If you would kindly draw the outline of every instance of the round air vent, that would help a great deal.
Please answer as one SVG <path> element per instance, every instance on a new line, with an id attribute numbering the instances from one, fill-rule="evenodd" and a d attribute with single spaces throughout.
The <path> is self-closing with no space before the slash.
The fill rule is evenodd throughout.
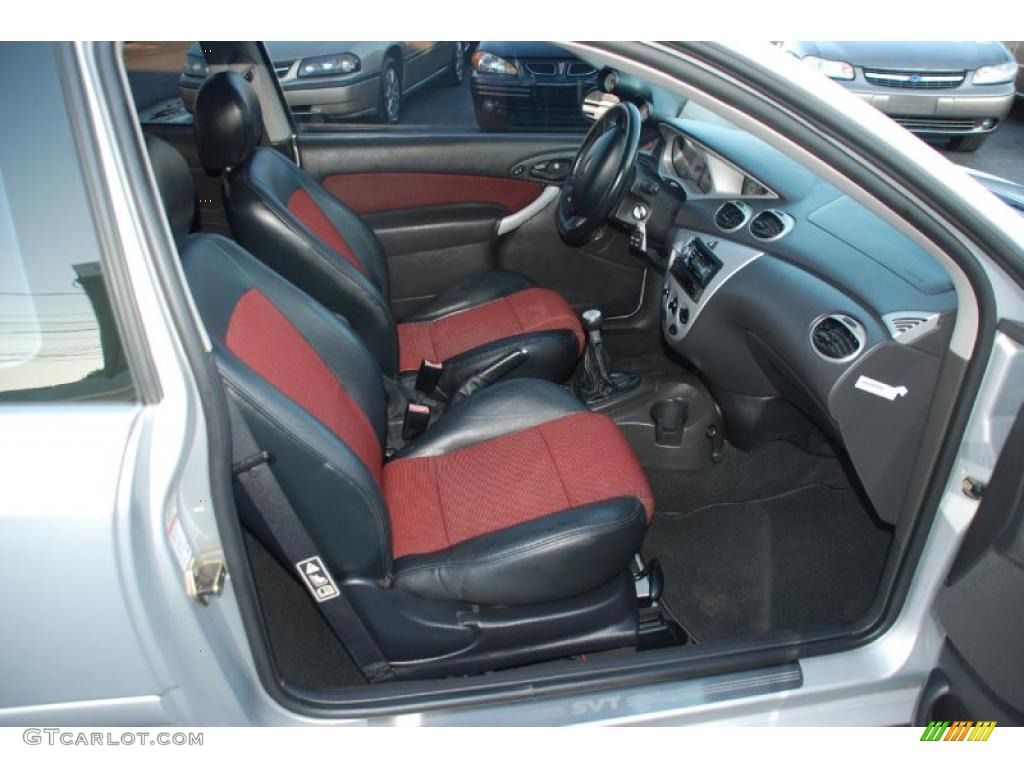
<path id="1" fill-rule="evenodd" d="M 715 215 L 715 222 L 718 228 L 726 232 L 731 232 L 739 229 L 744 226 L 751 216 L 752 211 L 748 205 L 740 201 L 728 201 L 719 207 Z"/>
<path id="2" fill-rule="evenodd" d="M 864 346 L 866 339 L 866 334 L 862 325 L 851 317 L 839 314 L 820 317 L 811 325 L 810 342 L 817 356 L 832 362 L 846 362 L 856 357 Z"/>
<path id="3" fill-rule="evenodd" d="M 750 234 L 756 239 L 763 241 L 771 241 L 778 240 L 789 232 L 794 226 L 794 219 L 783 211 L 775 210 L 767 210 L 761 212 L 751 220 L 749 227 Z"/>

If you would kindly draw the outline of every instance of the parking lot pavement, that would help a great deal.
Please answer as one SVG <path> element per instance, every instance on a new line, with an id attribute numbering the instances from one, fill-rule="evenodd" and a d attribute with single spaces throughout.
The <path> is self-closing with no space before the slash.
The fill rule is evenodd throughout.
<path id="1" fill-rule="evenodd" d="M 469 76 L 458 87 L 429 86 L 409 96 L 403 108 L 400 123 L 407 125 L 439 126 L 473 128 L 477 128 L 469 84 Z"/>
<path id="2" fill-rule="evenodd" d="M 1024 185 L 1024 99 L 1018 98 L 1012 112 L 994 134 L 990 136 L 979 150 L 973 153 L 943 151 L 942 154 L 955 163 L 996 175 Z"/>

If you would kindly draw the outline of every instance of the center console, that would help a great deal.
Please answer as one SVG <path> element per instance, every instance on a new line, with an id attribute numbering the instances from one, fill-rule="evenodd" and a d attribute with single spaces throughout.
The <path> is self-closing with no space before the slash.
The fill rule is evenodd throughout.
<path id="1" fill-rule="evenodd" d="M 670 234 L 671 249 L 663 287 L 662 328 L 669 345 L 677 348 L 715 292 L 734 274 L 761 255 L 761 251 L 730 241 L 717 239 L 707 234 L 685 229 L 677 229 Z"/>

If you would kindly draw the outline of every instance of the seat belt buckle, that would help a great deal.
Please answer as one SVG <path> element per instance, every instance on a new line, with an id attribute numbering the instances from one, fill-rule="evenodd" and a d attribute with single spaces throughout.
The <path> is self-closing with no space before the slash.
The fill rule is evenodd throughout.
<path id="1" fill-rule="evenodd" d="M 439 362 L 423 359 L 417 373 L 415 384 L 415 389 L 419 392 L 428 395 L 432 394 L 437 387 L 443 372 L 443 364 Z"/>
<path id="2" fill-rule="evenodd" d="M 401 436 L 404 441 L 409 441 L 414 439 L 423 433 L 427 428 L 430 421 L 431 411 L 429 407 L 425 405 L 417 403 L 409 403 L 406 408 L 402 428 L 402 432 Z"/>

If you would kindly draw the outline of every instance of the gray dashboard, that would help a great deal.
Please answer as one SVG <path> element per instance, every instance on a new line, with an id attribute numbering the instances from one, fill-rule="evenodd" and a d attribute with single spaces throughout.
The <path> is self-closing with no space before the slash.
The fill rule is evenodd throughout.
<path id="1" fill-rule="evenodd" d="M 951 281 L 940 265 L 910 240 L 855 201 L 747 133 L 722 126 L 679 120 L 663 123 L 659 129 L 683 132 L 771 189 L 774 195 L 749 197 L 695 194 L 692 188 L 661 231 L 653 232 L 652 241 L 661 244 L 668 256 L 662 296 L 662 329 L 666 343 L 705 375 L 723 412 L 730 440 L 742 448 L 799 431 L 805 419 L 842 443 L 880 516 L 892 522 L 898 517 L 906 478 L 922 432 L 955 315 L 956 300 Z M 791 217 L 790 227 L 775 241 L 758 240 L 748 224 L 767 208 Z M 738 200 L 750 211 L 744 225 L 732 230 L 716 225 L 716 213 L 727 200 Z M 693 238 L 700 238 L 705 256 L 694 255 Z M 705 285 L 694 277 L 704 270 Z"/>
<path id="2" fill-rule="evenodd" d="M 915 308 L 939 311 L 955 309 L 954 287 L 942 267 L 922 249 L 876 215 L 773 148 L 745 132 L 713 124 L 678 120 L 665 124 L 693 137 L 766 183 L 779 195 L 779 199 L 738 198 L 749 204 L 755 214 L 766 208 L 778 208 L 793 216 L 796 224 L 788 235 L 772 244 L 770 253 L 800 265 L 860 297 L 879 314 Z M 724 198 L 690 195 L 679 210 L 673 224 L 715 232 L 714 215 Z M 763 246 L 745 228 L 734 233 L 717 233 L 752 247 Z"/>

